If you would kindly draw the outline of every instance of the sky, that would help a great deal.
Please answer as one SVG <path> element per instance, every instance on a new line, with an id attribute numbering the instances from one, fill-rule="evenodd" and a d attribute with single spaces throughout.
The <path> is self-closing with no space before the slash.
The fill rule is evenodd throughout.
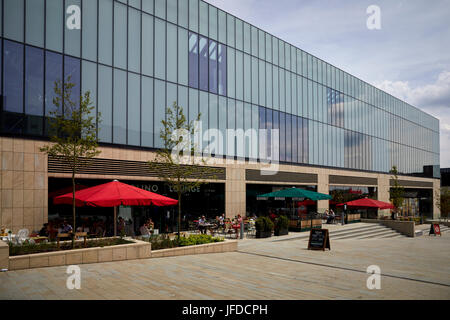
<path id="1" fill-rule="evenodd" d="M 444 0 L 373 0 L 369 1 L 365 0 L 206 0 L 207 2 L 248 22 L 302 49 L 432 115 L 440 120 L 440 160 L 442 169 L 450 166 L 450 0 Z M 367 14 L 367 8 L 372 5 L 380 7 L 380 29 L 369 29 L 366 24 L 372 13 Z"/>

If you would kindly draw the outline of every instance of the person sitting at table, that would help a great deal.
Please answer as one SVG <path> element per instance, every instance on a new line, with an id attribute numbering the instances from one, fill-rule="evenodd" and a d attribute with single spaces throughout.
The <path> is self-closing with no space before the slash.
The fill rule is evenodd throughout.
<path id="1" fill-rule="evenodd" d="M 147 227 L 151 235 L 152 233 L 153 235 L 154 229 L 154 223 L 150 217 L 147 222 Z"/>
<path id="2" fill-rule="evenodd" d="M 198 224 L 198 226 L 200 233 L 205 234 L 206 234 L 206 228 L 205 223 L 206 225 L 206 219 L 204 215 L 199 219 Z"/>
<path id="3" fill-rule="evenodd" d="M 59 232 L 62 233 L 68 233 L 72 232 L 73 229 L 71 225 L 65 220 L 64 220 Z"/>
<path id="4" fill-rule="evenodd" d="M 102 221 L 98 221 L 94 223 L 94 231 L 96 236 L 99 237 L 103 237 L 105 228 L 104 230 L 103 222 Z"/>
<path id="5" fill-rule="evenodd" d="M 333 210 L 331 210 L 331 211 L 327 218 L 327 224 L 329 224 L 333 222 L 335 218 L 335 215 Z"/>
<path id="6" fill-rule="evenodd" d="M 39 232 L 39 236 L 48 237 L 49 235 L 49 225 L 48 223 L 44 223 L 43 226 Z"/>
<path id="7" fill-rule="evenodd" d="M 150 231 L 148 227 L 147 223 L 143 223 L 145 224 L 141 226 L 140 229 L 141 236 L 144 238 L 149 238 L 151 235 Z"/>

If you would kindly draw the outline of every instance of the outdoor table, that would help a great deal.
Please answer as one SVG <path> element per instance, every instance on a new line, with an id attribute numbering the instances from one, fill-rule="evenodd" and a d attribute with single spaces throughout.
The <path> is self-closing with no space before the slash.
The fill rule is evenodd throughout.
<path id="1" fill-rule="evenodd" d="M 34 240 L 35 243 L 39 243 L 44 241 L 47 240 L 48 242 L 48 237 L 42 236 L 36 236 L 34 237 L 30 237 L 30 239 Z"/>
<path id="2" fill-rule="evenodd" d="M 213 234 L 212 229 L 217 225 L 210 223 L 206 223 L 202 225 L 206 228 L 205 229 L 209 231 L 211 235 Z"/>
<path id="3" fill-rule="evenodd" d="M 59 250 L 60 246 L 60 238 L 69 238 L 70 236 L 70 234 L 68 233 L 58 233 L 56 237 L 57 237 L 57 247 Z"/>

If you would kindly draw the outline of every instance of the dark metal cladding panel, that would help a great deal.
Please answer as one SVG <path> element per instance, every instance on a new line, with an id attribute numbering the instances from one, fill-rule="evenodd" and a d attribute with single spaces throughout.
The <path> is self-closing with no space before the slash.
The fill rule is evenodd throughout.
<path id="1" fill-rule="evenodd" d="M 372 185 L 376 186 L 378 183 L 377 178 L 358 177 L 350 176 L 346 176 L 330 175 L 329 178 L 329 184 L 342 184 L 363 185 Z"/>
<path id="2" fill-rule="evenodd" d="M 317 174 L 296 173 L 292 172 L 278 172 L 273 175 L 261 175 L 261 170 L 246 169 L 246 181 L 254 181 L 277 182 L 281 182 L 304 183 L 317 183 L 318 179 Z"/>
<path id="3" fill-rule="evenodd" d="M 76 173 L 83 174 L 115 175 L 134 176 L 159 177 L 156 171 L 150 169 L 148 162 L 142 161 L 121 160 L 97 158 L 89 159 L 82 158 L 81 161 L 83 164 Z M 57 157 L 48 157 L 48 173 L 71 173 L 72 171 L 65 161 Z M 213 167 L 218 171 L 206 179 L 226 180 L 226 172 L 225 168 Z"/>
<path id="4" fill-rule="evenodd" d="M 400 178 L 398 181 L 401 186 L 408 187 L 418 187 L 429 188 L 433 188 L 433 182 L 417 181 L 400 180 Z M 394 186 L 394 181 L 392 178 L 390 181 L 390 186 Z"/>

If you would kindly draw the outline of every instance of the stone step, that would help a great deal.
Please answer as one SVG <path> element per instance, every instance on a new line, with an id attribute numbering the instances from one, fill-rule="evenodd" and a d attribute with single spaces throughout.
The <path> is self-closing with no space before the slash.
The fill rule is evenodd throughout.
<path id="1" fill-rule="evenodd" d="M 350 233 L 343 235 L 338 235 L 332 238 L 337 239 L 341 239 L 358 238 L 374 234 L 389 232 L 395 232 L 395 231 L 389 228 L 382 226 L 377 227 L 379 228 L 372 228 L 369 230 L 363 230 L 356 232 Z"/>
<path id="2" fill-rule="evenodd" d="M 357 239 L 363 239 L 376 238 L 380 238 L 384 236 L 395 236 L 400 235 L 400 234 L 393 230 L 387 230 L 385 231 L 381 231 L 377 233 L 368 234 L 358 237 L 354 238 Z"/>
<path id="3" fill-rule="evenodd" d="M 393 233 L 392 233 L 388 235 L 377 237 L 381 239 L 390 238 L 405 238 L 405 236 L 397 232 Z"/>

